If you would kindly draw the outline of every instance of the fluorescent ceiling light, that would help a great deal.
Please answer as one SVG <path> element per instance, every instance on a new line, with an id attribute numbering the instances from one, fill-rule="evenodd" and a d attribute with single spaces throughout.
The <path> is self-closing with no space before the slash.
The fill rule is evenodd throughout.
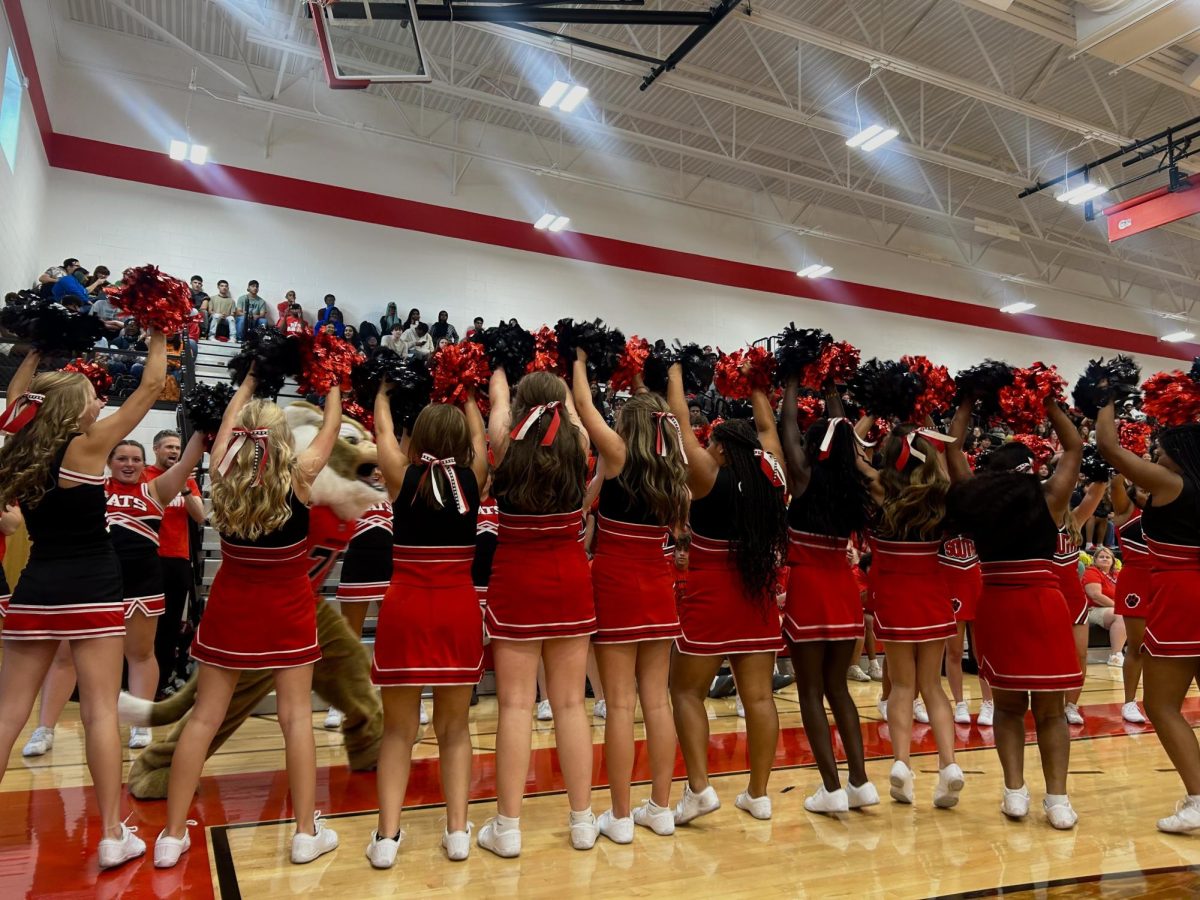
<path id="1" fill-rule="evenodd" d="M 570 89 L 570 85 L 564 82 L 556 80 L 546 91 L 539 102 L 540 107 L 551 108 L 557 106 L 563 99 Z"/>
<path id="2" fill-rule="evenodd" d="M 208 150 L 207 146 L 203 145 L 193 144 L 190 149 L 188 158 L 191 163 L 198 165 L 202 165 L 206 163 Z"/>
<path id="3" fill-rule="evenodd" d="M 535 229 L 542 230 L 546 230 L 559 217 L 554 213 L 549 213 L 549 212 L 542 215 L 534 224 Z"/>
<path id="4" fill-rule="evenodd" d="M 889 128 L 864 142 L 861 146 L 862 152 L 870 152 L 882 146 L 898 136 L 899 132 L 893 128 Z"/>
<path id="5" fill-rule="evenodd" d="M 796 272 L 799 277 L 814 278 L 820 278 L 832 271 L 832 266 L 814 263 Z"/>
<path id="6" fill-rule="evenodd" d="M 1072 205 L 1077 205 L 1100 196 L 1109 190 L 1106 186 L 1088 181 L 1073 188 L 1067 189 L 1056 195 L 1055 199 L 1061 202 L 1066 202 Z"/>
<path id="7" fill-rule="evenodd" d="M 171 159 L 181 161 L 186 158 L 188 151 L 188 143 L 178 140 L 171 140 L 169 147 L 169 155 Z"/>
<path id="8" fill-rule="evenodd" d="M 1002 313 L 1013 314 L 1023 313 L 1036 308 L 1036 304 L 1024 301 L 1018 301 L 999 308 Z"/>
<path id="9" fill-rule="evenodd" d="M 570 217 L 560 215 L 555 218 L 548 228 L 549 231 L 555 233 L 563 231 L 567 227 L 570 222 Z"/>
<path id="10" fill-rule="evenodd" d="M 1192 340 L 1196 336 L 1193 332 L 1185 330 L 1181 330 L 1161 336 L 1160 340 L 1164 342 L 1170 342 L 1172 343 Z"/>
<path id="11" fill-rule="evenodd" d="M 559 109 L 564 112 L 569 113 L 573 112 L 587 96 L 589 92 L 588 88 L 581 85 L 574 85 L 570 89 L 559 105 Z"/>
<path id="12" fill-rule="evenodd" d="M 884 127 L 880 125 L 876 124 L 868 127 L 850 138 L 845 142 L 848 147 L 856 148 L 878 135 L 884 131 Z"/>

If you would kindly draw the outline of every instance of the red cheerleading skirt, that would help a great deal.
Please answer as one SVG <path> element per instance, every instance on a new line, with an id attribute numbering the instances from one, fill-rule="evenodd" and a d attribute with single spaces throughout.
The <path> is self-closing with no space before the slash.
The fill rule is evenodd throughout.
<path id="1" fill-rule="evenodd" d="M 663 549 L 670 532 L 662 526 L 625 523 L 598 516 L 595 556 L 591 565 L 597 627 L 593 643 L 627 643 L 678 638 L 682 632 L 675 600 L 673 564 Z"/>
<path id="2" fill-rule="evenodd" d="M 1152 562 L 1148 551 L 1135 550 L 1128 542 L 1123 547 L 1122 567 L 1118 575 L 1116 586 L 1116 613 L 1125 617 L 1144 618 L 1148 617 L 1149 602 L 1152 590 L 1151 579 Z"/>
<path id="3" fill-rule="evenodd" d="M 212 584 L 205 609 L 193 641 L 191 653 L 194 658 L 207 664 L 231 670 L 258 670 L 287 668 L 313 664 L 321 658 L 316 626 L 316 600 L 308 572 L 305 543 L 279 548 L 246 547 L 222 542 L 222 561 Z"/>
<path id="4" fill-rule="evenodd" d="M 1056 559 L 1053 564 L 1060 589 L 1067 604 L 1074 625 L 1081 625 L 1086 623 L 1090 604 L 1087 599 L 1078 569 L 1078 552 L 1069 561 Z"/>
<path id="5" fill-rule="evenodd" d="M 784 634 L 790 642 L 856 640 L 864 636 L 864 613 L 858 586 L 846 558 L 846 539 L 796 531 L 789 528 L 788 577 L 783 623 Z"/>
<path id="6" fill-rule="evenodd" d="M 983 587 L 977 610 L 974 632 L 980 664 L 980 675 L 994 689 L 1018 691 L 1064 691 L 1082 687 L 1083 676 L 1076 653 L 1071 615 L 1061 591 L 1055 566 L 1048 560 L 1020 560 L 982 563 Z"/>
<path id="7" fill-rule="evenodd" d="M 107 539 L 102 546 L 80 549 L 78 555 L 65 558 L 47 558 L 39 556 L 35 547 L 12 594 L 0 604 L 0 615 L 4 618 L 3 640 L 76 640 L 125 636 L 125 623 L 120 562 Z"/>
<path id="8" fill-rule="evenodd" d="M 1150 655 L 1158 657 L 1200 657 L 1200 547 L 1164 543 L 1147 538 L 1146 542 L 1151 554 L 1150 586 L 1152 599 L 1146 617 L 1146 626 L 1143 646 Z"/>
<path id="9" fill-rule="evenodd" d="M 949 559 L 943 556 L 940 560 L 945 584 L 947 588 L 953 614 L 957 623 L 972 622 L 976 619 L 978 601 L 983 588 L 981 569 L 977 560 L 969 562 Z"/>
<path id="10" fill-rule="evenodd" d="M 379 612 L 372 664 L 372 682 L 379 686 L 475 685 L 481 679 L 483 668 L 483 629 L 482 616 L 471 575 L 474 545 L 459 547 L 433 547 L 395 546 L 393 553 L 393 576 Z"/>
<path id="11" fill-rule="evenodd" d="M 774 597 L 760 599 L 752 597 L 746 592 L 732 552 L 730 542 L 711 540 L 693 532 L 687 583 L 678 606 L 682 633 L 676 640 L 676 648 L 680 653 L 699 656 L 723 656 L 728 654 L 775 653 L 781 649 L 781 619 Z"/>
<path id="12" fill-rule="evenodd" d="M 879 641 L 915 643 L 940 640 L 954 636 L 958 631 L 938 554 L 940 542 L 901 542 L 872 539 L 872 556 L 871 579 L 875 622 L 874 631 Z"/>
<path id="13" fill-rule="evenodd" d="M 498 538 L 487 595 L 486 626 L 491 639 L 536 640 L 588 636 L 595 632 L 597 624 L 590 569 L 582 543 L 582 511 L 544 515 L 518 515 L 500 512 Z"/>

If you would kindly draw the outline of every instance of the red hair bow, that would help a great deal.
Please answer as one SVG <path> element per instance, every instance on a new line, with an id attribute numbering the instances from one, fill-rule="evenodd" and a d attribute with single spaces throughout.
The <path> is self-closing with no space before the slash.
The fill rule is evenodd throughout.
<path id="1" fill-rule="evenodd" d="M 918 428 L 906 435 L 903 441 L 900 452 L 895 463 L 895 468 L 899 471 L 903 471 L 912 456 L 924 463 L 927 455 L 915 448 L 915 439 L 919 436 L 938 445 L 943 445 L 938 447 L 939 451 L 944 450 L 944 445 L 955 441 L 954 437 L 925 428 Z"/>
<path id="2" fill-rule="evenodd" d="M 45 395 L 29 392 L 25 392 L 0 415 L 0 431 L 9 434 L 16 434 L 32 420 L 45 400 Z"/>
<path id="3" fill-rule="evenodd" d="M 759 460 L 762 471 L 771 483 L 773 487 L 780 488 L 786 487 L 786 480 L 782 466 L 776 458 L 770 453 L 760 449 L 755 449 L 754 454 Z"/>
<path id="4" fill-rule="evenodd" d="M 457 511 L 461 514 L 466 514 L 469 510 L 465 496 L 455 470 L 456 461 L 454 457 L 440 459 L 429 453 L 423 453 L 420 458 L 420 464 L 426 467 L 417 487 L 430 477 L 435 466 L 441 469 L 449 483 Z M 435 500 L 442 506 L 446 506 L 435 477 L 432 481 L 432 489 Z"/>
<path id="5" fill-rule="evenodd" d="M 242 427 L 234 427 L 232 431 L 232 438 L 217 468 L 218 472 L 224 477 L 244 445 L 249 440 L 253 442 L 256 461 L 256 473 L 253 484 L 257 485 L 262 483 L 266 468 L 269 454 L 269 430 L 264 428 L 250 430 Z"/>
<path id="6" fill-rule="evenodd" d="M 553 416 L 551 422 L 540 442 L 541 446 L 550 446 L 553 442 L 561 424 L 560 401 L 553 401 L 546 404 L 532 407 L 523 419 L 511 432 L 511 439 L 516 440 L 523 440 L 542 415 L 549 413 Z"/>
<path id="7" fill-rule="evenodd" d="M 668 455 L 666 435 L 664 433 L 664 426 L 668 424 L 675 429 L 675 436 L 682 457 L 685 464 L 687 463 L 687 456 L 684 446 L 680 425 L 677 418 L 671 412 L 653 412 L 656 422 L 656 453 L 664 457 Z"/>

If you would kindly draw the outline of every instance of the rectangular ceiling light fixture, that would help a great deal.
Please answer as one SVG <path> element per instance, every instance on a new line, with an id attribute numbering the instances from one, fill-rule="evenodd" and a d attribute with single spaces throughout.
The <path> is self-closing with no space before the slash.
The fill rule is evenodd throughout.
<path id="1" fill-rule="evenodd" d="M 884 131 L 884 127 L 878 124 L 874 124 L 862 130 L 850 138 L 845 142 L 848 147 L 856 148 L 880 134 Z"/>
<path id="2" fill-rule="evenodd" d="M 1000 308 L 1000 312 L 1008 314 L 1020 314 L 1036 308 L 1036 304 L 1024 301 L 1019 301 L 1007 305 Z"/>
<path id="3" fill-rule="evenodd" d="M 547 212 L 540 217 L 534 224 L 535 229 L 556 233 L 564 230 L 570 222 L 570 218 L 553 212 Z"/>
<path id="4" fill-rule="evenodd" d="M 1180 330 L 1162 336 L 1160 341 L 1173 343 L 1193 340 L 1195 336 L 1193 332 L 1185 330 Z"/>
<path id="5" fill-rule="evenodd" d="M 1109 189 L 1106 186 L 1089 181 L 1065 190 L 1056 195 L 1055 199 L 1061 202 L 1065 202 L 1071 205 L 1079 205 L 1107 193 Z"/>
<path id="6" fill-rule="evenodd" d="M 899 132 L 893 128 L 887 128 L 875 136 L 867 140 L 862 144 L 860 149 L 864 152 L 871 152 L 889 142 L 898 136 Z"/>
<path id="7" fill-rule="evenodd" d="M 566 113 L 572 113 L 586 98 L 589 92 L 588 88 L 581 85 L 573 85 L 559 104 L 559 109 Z"/>
<path id="8" fill-rule="evenodd" d="M 823 277 L 832 271 L 832 266 L 814 263 L 796 272 L 798 276 L 813 279 Z"/>
<path id="9" fill-rule="evenodd" d="M 169 157 L 174 160 L 181 161 L 187 157 L 188 151 L 188 143 L 178 140 L 171 140 L 169 147 Z"/>

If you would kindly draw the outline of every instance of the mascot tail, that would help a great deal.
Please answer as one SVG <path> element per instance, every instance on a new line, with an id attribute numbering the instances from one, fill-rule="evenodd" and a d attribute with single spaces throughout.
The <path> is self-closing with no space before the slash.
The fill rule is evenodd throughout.
<path id="1" fill-rule="evenodd" d="M 182 688 L 172 696 L 158 703 L 123 692 L 119 696 L 118 713 L 120 722 L 142 727 L 149 726 L 153 727 L 171 724 L 180 720 L 194 705 L 198 678 L 198 671 L 193 674 Z"/>

